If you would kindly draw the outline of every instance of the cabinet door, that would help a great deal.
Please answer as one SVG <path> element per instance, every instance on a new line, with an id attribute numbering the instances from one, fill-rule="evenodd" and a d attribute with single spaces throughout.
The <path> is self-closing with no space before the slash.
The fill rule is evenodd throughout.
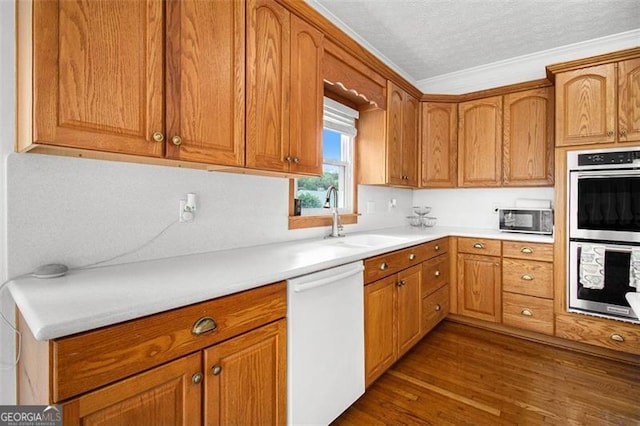
<path id="1" fill-rule="evenodd" d="M 397 357 L 397 331 L 394 323 L 396 299 L 396 275 L 377 281 L 364 287 L 365 361 L 365 381 L 367 386 L 374 382 L 383 372 L 393 364 Z"/>
<path id="2" fill-rule="evenodd" d="M 618 65 L 618 98 L 619 104 L 618 108 L 619 120 L 619 142 L 636 142 L 640 141 L 640 58 L 620 62 Z"/>
<path id="3" fill-rule="evenodd" d="M 208 426 L 215 425 L 247 425 L 251 424 L 276 425 L 286 424 L 286 320 L 280 320 L 214 346 L 204 351 L 205 379 L 204 406 L 204 424 Z"/>
<path id="4" fill-rule="evenodd" d="M 286 160 L 289 150 L 289 127 L 290 35 L 290 14 L 284 7 L 273 1 L 267 0 L 247 0 L 247 36 L 246 55 L 247 59 L 246 94 L 247 98 L 246 139 L 246 167 L 276 171 L 288 171 L 289 164 Z"/>
<path id="5" fill-rule="evenodd" d="M 63 404 L 63 416 L 65 425 L 175 425 L 196 425 L 201 423 L 201 375 L 198 380 L 197 374 L 201 374 L 201 353 L 196 353 L 177 360 L 87 394 Z"/>
<path id="6" fill-rule="evenodd" d="M 403 113 L 402 157 L 402 174 L 404 177 L 404 185 L 412 187 L 418 187 L 418 160 L 419 156 L 418 143 L 418 128 L 419 106 L 418 100 L 406 93 L 405 94 Z"/>
<path id="7" fill-rule="evenodd" d="M 553 185 L 553 166 L 554 152 L 553 135 L 554 111 L 553 88 L 545 88 L 510 94 L 504 96 L 503 134 L 503 186 L 530 186 Z"/>
<path id="8" fill-rule="evenodd" d="M 390 81 L 388 81 L 387 92 L 388 90 L 387 99 L 387 183 L 393 185 L 404 185 L 403 173 L 402 156 L 403 144 L 402 146 L 403 128 L 404 91 L 400 88 L 396 86 Z"/>
<path id="9" fill-rule="evenodd" d="M 466 102 L 459 104 L 459 115 L 458 146 L 459 157 L 458 182 L 461 187 L 481 187 L 500 186 L 502 179 L 502 96 L 488 98 Z"/>
<path id="10" fill-rule="evenodd" d="M 615 64 L 607 64 L 561 73 L 556 76 L 556 146 L 564 146 L 599 143 L 613 143 L 616 138 L 616 105 Z"/>
<path id="11" fill-rule="evenodd" d="M 323 150 L 322 139 L 323 117 L 323 83 L 322 70 L 323 48 L 323 34 L 308 23 L 295 16 L 291 16 L 291 56 L 290 97 L 291 101 L 290 120 L 290 143 L 289 154 L 292 159 L 290 170 L 295 173 L 319 176 L 323 174 Z"/>
<path id="12" fill-rule="evenodd" d="M 167 2 L 167 71 L 166 75 L 167 135 L 167 157 L 175 159 L 225 165 L 244 165 L 244 26 L 245 18 L 244 2 L 240 0 L 216 1 L 211 2 L 192 0 Z"/>
<path id="13" fill-rule="evenodd" d="M 33 11 L 33 64 L 29 68 L 33 73 L 33 143 L 148 156 L 164 156 L 164 144 L 155 142 L 153 132 L 164 132 L 163 88 L 163 2 L 159 0 L 114 2 L 108 0 L 98 1 L 72 1 L 26 2 L 19 7 L 21 12 L 31 4 Z"/>
<path id="14" fill-rule="evenodd" d="M 399 272 L 397 278 L 397 297 L 398 357 L 401 356 L 417 342 L 421 337 L 421 316 L 422 300 L 421 285 L 422 277 L 422 266 L 418 265 Z"/>
<path id="15" fill-rule="evenodd" d="M 420 137 L 421 155 L 421 187 L 456 187 L 457 183 L 457 104 L 439 103 L 421 103 L 421 133 Z"/>
<path id="16" fill-rule="evenodd" d="M 458 309 L 460 314 L 483 320 L 499 323 L 501 316 L 501 261 L 499 257 L 483 256 L 464 254 L 458 254 Z"/>

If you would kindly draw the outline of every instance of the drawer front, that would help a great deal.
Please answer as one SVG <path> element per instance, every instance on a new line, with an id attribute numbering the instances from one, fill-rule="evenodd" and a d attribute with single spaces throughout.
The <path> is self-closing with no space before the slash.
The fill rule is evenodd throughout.
<path id="1" fill-rule="evenodd" d="M 422 297 L 425 297 L 432 293 L 449 282 L 449 255 L 444 254 L 427 261 L 422 264 L 422 287 L 421 291 Z"/>
<path id="2" fill-rule="evenodd" d="M 370 258 L 365 260 L 364 264 L 365 268 L 364 275 L 365 284 L 370 283 L 387 276 L 394 274 L 401 270 L 411 266 L 420 264 L 426 258 L 426 251 L 422 244 Z"/>
<path id="3" fill-rule="evenodd" d="M 553 262 L 553 244 L 543 243 L 535 243 L 512 241 L 504 241 L 502 247 L 504 257 Z"/>
<path id="4" fill-rule="evenodd" d="M 503 258 L 503 290 L 514 293 L 550 299 L 553 299 L 553 264 L 546 262 L 530 261 L 517 259 Z"/>
<path id="5" fill-rule="evenodd" d="M 556 315 L 556 336 L 589 344 L 634 354 L 640 355 L 640 325 L 629 324 L 620 322 L 594 319 L 581 315 Z"/>
<path id="6" fill-rule="evenodd" d="M 446 317 L 450 309 L 449 285 L 445 285 L 427 297 L 423 298 L 422 305 L 422 322 L 421 333 L 425 334 L 433 328 Z"/>
<path id="7" fill-rule="evenodd" d="M 447 238 L 440 239 L 425 243 L 421 245 L 425 254 L 425 259 L 429 259 L 440 255 L 449 252 L 449 239 Z"/>
<path id="8" fill-rule="evenodd" d="M 458 240 L 458 252 L 473 254 L 493 256 L 501 256 L 501 240 L 482 239 L 461 237 Z"/>
<path id="9" fill-rule="evenodd" d="M 502 316 L 503 324 L 510 326 L 528 330 L 553 336 L 554 328 L 553 301 L 530 296 L 503 292 L 503 311 Z"/>
<path id="10" fill-rule="evenodd" d="M 204 302 L 64 338 L 53 340 L 52 345 L 53 387 L 54 402 L 60 401 L 190 353 L 235 336 L 286 316 L 286 283 L 281 282 Z M 214 330 L 196 336 L 193 329 L 198 319 L 212 317 L 217 326 Z"/>

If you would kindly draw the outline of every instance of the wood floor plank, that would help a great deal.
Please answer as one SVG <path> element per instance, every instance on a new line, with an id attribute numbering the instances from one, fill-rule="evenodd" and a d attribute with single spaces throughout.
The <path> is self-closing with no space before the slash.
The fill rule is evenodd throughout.
<path id="1" fill-rule="evenodd" d="M 640 368 L 636 365 L 617 362 L 496 333 L 461 324 L 445 321 L 430 333 L 369 388 L 366 393 L 335 421 L 335 425 L 561 425 L 640 425 Z"/>

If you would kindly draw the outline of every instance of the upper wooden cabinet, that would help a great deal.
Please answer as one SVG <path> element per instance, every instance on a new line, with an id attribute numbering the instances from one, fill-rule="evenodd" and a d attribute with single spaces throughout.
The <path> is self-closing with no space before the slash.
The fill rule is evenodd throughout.
<path id="1" fill-rule="evenodd" d="M 134 2 L 72 1 L 17 2 L 18 24 L 18 151 L 30 150 L 40 145 L 149 156 L 226 165 L 242 165 L 244 161 L 244 2 L 240 0 L 221 2 L 184 1 L 167 3 L 157 0 Z"/>
<path id="2" fill-rule="evenodd" d="M 459 103 L 458 146 L 458 184 L 463 187 L 476 186 L 487 187 L 500 186 L 502 179 L 502 111 L 503 103 L 501 95 L 489 98 Z"/>
<path id="3" fill-rule="evenodd" d="M 323 34 L 309 24 L 293 15 L 281 5 L 271 0 L 249 0 L 247 8 L 247 143 L 246 166 L 251 168 L 311 175 L 321 175 L 323 158 L 322 147 L 323 85 L 322 76 Z"/>
<path id="4" fill-rule="evenodd" d="M 559 73 L 556 77 L 556 103 L 557 107 L 556 122 L 556 146 L 562 146 L 622 142 L 640 142 L 640 59 L 630 59 L 624 61 L 577 69 Z"/>
<path id="5" fill-rule="evenodd" d="M 504 95 L 503 134 L 503 186 L 512 186 L 553 185 L 554 179 L 553 166 L 554 162 L 553 139 L 554 105 L 553 88 L 549 87 Z"/>
<path id="6" fill-rule="evenodd" d="M 457 187 L 457 103 L 444 103 L 422 102 L 421 107 L 420 135 L 421 159 L 420 187 Z"/>

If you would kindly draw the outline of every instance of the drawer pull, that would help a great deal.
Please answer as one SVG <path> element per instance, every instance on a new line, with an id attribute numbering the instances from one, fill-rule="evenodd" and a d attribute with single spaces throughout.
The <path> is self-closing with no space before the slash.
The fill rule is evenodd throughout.
<path id="1" fill-rule="evenodd" d="M 522 280 L 529 281 L 533 281 L 534 279 L 534 277 L 532 275 L 528 274 L 523 274 L 521 277 Z"/>
<path id="2" fill-rule="evenodd" d="M 214 319 L 210 317 L 202 317 L 193 324 L 192 331 L 193 335 L 197 336 L 214 331 L 218 327 Z"/>
<path id="3" fill-rule="evenodd" d="M 380 264 L 380 270 L 384 271 L 388 269 L 388 264 L 385 262 L 384 262 Z"/>
<path id="4" fill-rule="evenodd" d="M 211 369 L 212 374 L 215 376 L 217 376 L 221 374 L 222 369 L 221 365 L 214 365 Z"/>
<path id="5" fill-rule="evenodd" d="M 409 254 L 409 260 L 415 260 L 416 256 L 414 253 L 410 253 L 412 254 Z"/>
<path id="6" fill-rule="evenodd" d="M 613 334 L 611 334 L 610 339 L 615 341 L 618 342 L 624 342 L 625 340 L 625 339 L 622 335 L 615 333 Z"/>
<path id="7" fill-rule="evenodd" d="M 435 307 L 435 311 L 440 311 L 442 309 L 440 304 L 436 304 Z"/>
<path id="8" fill-rule="evenodd" d="M 476 242 L 478 243 L 473 244 L 473 248 L 480 249 L 484 249 L 485 247 L 486 246 L 482 243 L 480 242 Z"/>
<path id="9" fill-rule="evenodd" d="M 199 384 L 201 383 L 203 379 L 203 374 L 199 372 L 192 375 L 192 383 L 195 384 Z"/>
<path id="10" fill-rule="evenodd" d="M 434 273 L 435 276 L 438 277 L 441 275 L 440 271 L 438 270 L 437 269 Z"/>
<path id="11" fill-rule="evenodd" d="M 532 317 L 533 315 L 532 311 L 528 309 L 524 308 L 520 313 L 522 315 L 528 317 Z"/>
<path id="12" fill-rule="evenodd" d="M 397 282 L 397 286 L 400 287 L 404 286 L 406 283 L 406 281 L 404 280 L 399 280 L 401 281 Z"/>
<path id="13" fill-rule="evenodd" d="M 522 247 L 520 251 L 525 254 L 531 254 L 533 253 L 533 249 L 525 246 L 526 247 Z"/>
<path id="14" fill-rule="evenodd" d="M 434 251 L 439 251 L 440 249 L 440 247 L 437 243 L 434 247 Z"/>

